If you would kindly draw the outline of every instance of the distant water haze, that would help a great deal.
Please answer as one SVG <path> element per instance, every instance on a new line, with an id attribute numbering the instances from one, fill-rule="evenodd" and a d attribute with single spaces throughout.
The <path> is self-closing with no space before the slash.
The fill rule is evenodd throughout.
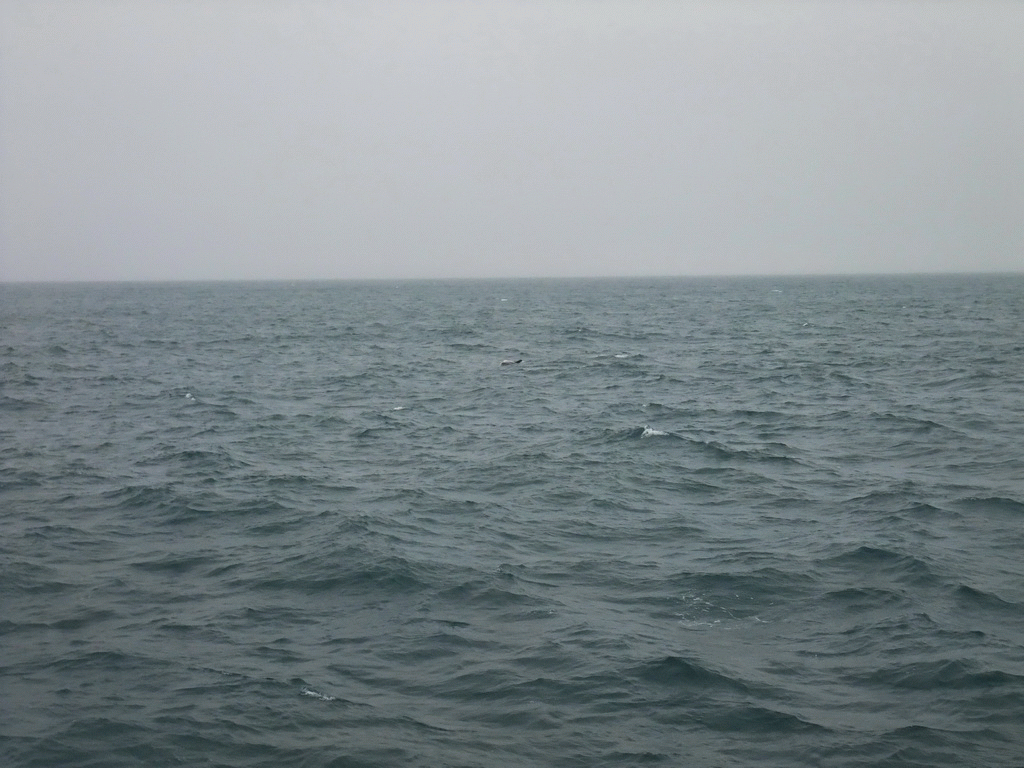
<path id="1" fill-rule="evenodd" d="M 1024 4 L 997 0 L 713 1 L 580 3 L 516 0 L 481 2 L 219 2 L 6 0 L 0 11 L 0 281 L 265 279 L 1020 271 L 1024 258 Z"/>

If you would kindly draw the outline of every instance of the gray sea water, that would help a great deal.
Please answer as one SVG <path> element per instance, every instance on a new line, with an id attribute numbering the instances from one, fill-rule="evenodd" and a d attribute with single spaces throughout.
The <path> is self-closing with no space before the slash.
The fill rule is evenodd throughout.
<path id="1" fill-rule="evenodd" d="M 654 280 L 38 285 L 0 285 L 0 558 L 0 764 L 5 766 L 464 767 L 717 766 L 1023 766 L 1024 739 L 1024 275 L 988 276 Z"/>

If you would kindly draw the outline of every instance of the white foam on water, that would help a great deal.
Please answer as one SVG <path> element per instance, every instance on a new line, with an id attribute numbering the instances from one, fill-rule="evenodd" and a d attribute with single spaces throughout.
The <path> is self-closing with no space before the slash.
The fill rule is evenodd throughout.
<path id="1" fill-rule="evenodd" d="M 300 694 L 316 698 L 322 701 L 332 701 L 336 700 L 336 697 L 331 696 L 323 694 L 308 688 L 303 688 Z"/>

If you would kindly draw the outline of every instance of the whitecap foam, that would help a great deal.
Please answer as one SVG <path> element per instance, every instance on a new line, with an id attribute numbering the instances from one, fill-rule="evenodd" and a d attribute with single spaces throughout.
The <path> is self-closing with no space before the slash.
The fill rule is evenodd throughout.
<path id="1" fill-rule="evenodd" d="M 336 700 L 336 697 L 331 696 L 323 694 L 308 688 L 303 688 L 300 694 L 316 698 L 323 701 L 332 701 Z"/>
<path id="2" fill-rule="evenodd" d="M 655 436 L 664 436 L 668 435 L 668 432 L 663 431 L 651 428 L 650 426 L 645 425 L 641 437 L 644 438 Z"/>
<path id="3" fill-rule="evenodd" d="M 715 628 L 721 625 L 721 620 L 699 620 L 687 618 L 682 618 L 678 620 L 678 625 L 684 629 L 695 630 L 705 630 Z"/>

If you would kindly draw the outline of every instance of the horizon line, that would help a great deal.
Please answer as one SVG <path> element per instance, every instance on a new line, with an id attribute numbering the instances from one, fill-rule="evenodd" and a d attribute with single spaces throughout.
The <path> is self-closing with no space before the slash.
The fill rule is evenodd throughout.
<path id="1" fill-rule="evenodd" d="M 0 278 L 0 285 L 97 285 L 142 284 L 233 283 L 331 283 L 446 282 L 529 281 L 615 280 L 705 280 L 815 278 L 825 279 L 848 278 L 975 276 L 1024 276 L 1024 270 L 998 270 L 937 270 L 878 272 L 829 272 L 682 274 L 655 273 L 649 274 L 510 275 L 488 276 L 471 275 L 457 276 L 371 277 L 248 277 L 176 278 L 155 277 L 145 278 L 51 279 L 23 279 L 9 280 Z"/>

